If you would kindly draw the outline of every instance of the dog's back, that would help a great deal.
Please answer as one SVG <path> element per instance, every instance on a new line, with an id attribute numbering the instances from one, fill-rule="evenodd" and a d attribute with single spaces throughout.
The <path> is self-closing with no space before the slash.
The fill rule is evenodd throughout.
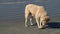
<path id="1" fill-rule="evenodd" d="M 40 14 L 44 12 L 45 13 L 44 11 L 41 11 L 41 10 L 44 10 L 44 7 L 43 6 L 39 6 L 34 4 L 28 4 L 28 5 L 27 4 L 25 9 L 26 9 L 26 13 L 28 9 L 28 12 L 32 13 L 32 16 L 34 16 L 35 14 L 40 12 Z M 40 10 L 40 11 L 39 11 Z"/>
<path id="2" fill-rule="evenodd" d="M 32 16 L 35 16 L 36 12 L 38 14 L 45 14 L 46 16 L 47 12 L 45 10 L 44 6 L 41 6 L 33 4 L 29 4 L 25 6 L 27 7 L 25 8 L 27 13 L 28 11 L 31 15 L 32 13 Z"/>

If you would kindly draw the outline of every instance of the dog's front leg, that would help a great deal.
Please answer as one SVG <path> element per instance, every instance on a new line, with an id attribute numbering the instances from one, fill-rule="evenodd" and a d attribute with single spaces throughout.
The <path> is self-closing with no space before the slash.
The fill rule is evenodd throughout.
<path id="1" fill-rule="evenodd" d="M 41 18 L 39 23 L 40 23 L 39 29 L 40 28 L 42 28 L 42 21 Z"/>
<path id="2" fill-rule="evenodd" d="M 40 28 L 39 25 L 39 19 L 37 17 L 36 20 L 38 28 Z"/>
<path id="3" fill-rule="evenodd" d="M 41 17 L 40 22 L 40 28 L 46 27 L 45 26 L 45 22 L 47 21 L 44 21 Z"/>

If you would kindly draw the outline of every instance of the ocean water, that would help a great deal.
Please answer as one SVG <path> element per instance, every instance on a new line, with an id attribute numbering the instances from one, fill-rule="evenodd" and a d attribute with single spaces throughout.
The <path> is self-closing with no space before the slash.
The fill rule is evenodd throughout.
<path id="1" fill-rule="evenodd" d="M 49 18 L 56 20 L 54 19 L 59 20 L 60 20 L 60 0 L 40 0 L 42 1 L 38 0 L 32 0 L 34 1 L 30 0 L 21 0 L 23 1 L 19 0 L 0 0 L 0 20 L 6 20 L 10 19 L 14 19 L 18 20 L 16 19 L 23 20 L 24 20 L 24 10 L 26 5 L 29 4 L 34 4 L 44 6 L 46 10 L 47 11 L 49 16 L 51 17 Z"/>

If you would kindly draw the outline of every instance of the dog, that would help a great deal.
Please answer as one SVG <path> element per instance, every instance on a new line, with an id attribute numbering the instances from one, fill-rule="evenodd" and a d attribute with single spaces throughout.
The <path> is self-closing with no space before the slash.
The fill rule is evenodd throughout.
<path id="1" fill-rule="evenodd" d="M 25 11 L 25 27 L 28 27 L 28 21 L 27 23 L 28 19 L 28 16 L 30 16 L 30 24 L 33 25 L 32 21 L 32 17 L 34 17 L 36 21 L 37 25 L 39 29 L 44 27 L 46 23 L 49 18 L 49 17 L 44 7 L 45 6 L 41 6 L 33 4 L 28 4 L 27 6 L 26 4 Z"/>

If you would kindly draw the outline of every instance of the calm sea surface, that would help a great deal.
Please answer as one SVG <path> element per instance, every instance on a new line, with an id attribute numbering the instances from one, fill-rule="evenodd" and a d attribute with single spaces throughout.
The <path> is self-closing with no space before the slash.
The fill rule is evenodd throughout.
<path id="1" fill-rule="evenodd" d="M 47 11 L 49 16 L 51 17 L 49 18 L 58 19 L 60 20 L 60 0 L 42 0 L 44 1 L 40 0 L 42 1 L 36 0 L 35 1 L 33 0 L 34 1 L 28 0 L 30 1 L 26 0 L 25 1 L 23 0 L 16 0 L 18 1 L 14 0 L 0 0 L 1 1 L 0 4 L 0 20 L 4 20 L 13 19 L 17 19 L 24 20 L 24 10 L 26 5 L 30 3 L 40 5 L 44 6 L 46 10 Z"/>

